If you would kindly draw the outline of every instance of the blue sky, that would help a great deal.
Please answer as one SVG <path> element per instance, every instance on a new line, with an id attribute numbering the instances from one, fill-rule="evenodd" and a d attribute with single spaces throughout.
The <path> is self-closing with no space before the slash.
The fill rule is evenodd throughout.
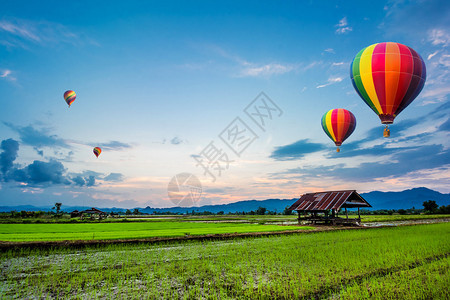
<path id="1" fill-rule="evenodd" d="M 182 1 L 75 1 L 63 4 L 59 1 L 0 1 L 0 205 L 52 205 L 56 202 L 71 205 L 130 207 L 169 207 L 175 205 L 168 197 L 168 183 L 178 173 L 190 173 L 198 177 L 203 187 L 202 197 L 196 204 L 218 204 L 250 199 L 294 198 L 305 192 L 340 189 L 396 191 L 423 186 L 446 193 L 450 192 L 449 114 L 450 110 L 450 4 L 446 1 L 237 1 L 220 3 L 205 1 L 186 2 Z M 359 97 L 353 89 L 349 75 L 350 63 L 358 51 L 369 45 L 387 41 L 399 42 L 415 49 L 423 58 L 427 67 L 427 80 L 423 90 L 413 103 L 398 116 L 391 128 L 391 138 L 384 140 L 379 119 Z M 343 145 L 340 153 L 322 130 L 320 122 L 323 113 L 334 108 L 345 108 L 352 111 L 358 121 L 356 129 Z M 69 110 L 62 95 L 68 89 L 77 92 L 77 99 Z M 237 128 L 245 128 L 247 135 L 231 142 L 230 135 Z M 212 163 L 207 173 L 201 163 L 209 152 Z M 252 110 L 260 101 L 260 112 L 266 116 L 258 119 Z M 96 145 L 104 150 L 98 159 L 91 153 Z"/>

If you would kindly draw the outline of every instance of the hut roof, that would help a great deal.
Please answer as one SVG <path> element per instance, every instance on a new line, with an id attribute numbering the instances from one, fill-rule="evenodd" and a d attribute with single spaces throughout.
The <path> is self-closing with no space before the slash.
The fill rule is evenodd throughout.
<path id="1" fill-rule="evenodd" d="M 325 211 L 331 209 L 338 210 L 342 207 L 352 208 L 357 207 L 373 207 L 355 191 L 356 190 L 346 190 L 342 191 L 333 191 L 313 193 L 308 193 L 301 196 L 288 210 L 305 211 Z"/>
<path id="2" fill-rule="evenodd" d="M 85 213 L 96 214 L 94 213 L 101 214 L 107 214 L 107 213 L 102 211 L 95 208 L 90 208 L 92 209 L 88 209 L 80 212 L 81 213 Z"/>

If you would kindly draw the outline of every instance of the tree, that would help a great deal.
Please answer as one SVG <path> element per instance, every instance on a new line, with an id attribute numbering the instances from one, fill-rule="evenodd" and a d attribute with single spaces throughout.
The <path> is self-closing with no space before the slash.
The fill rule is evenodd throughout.
<path id="1" fill-rule="evenodd" d="M 401 215 L 405 215 L 407 211 L 404 209 L 398 209 L 397 212 Z"/>
<path id="2" fill-rule="evenodd" d="M 258 207 L 257 211 L 256 209 L 256 214 L 259 215 L 265 215 L 266 211 L 266 208 L 264 207 Z"/>
<path id="3" fill-rule="evenodd" d="M 448 206 L 440 206 L 440 207 L 438 211 L 441 214 L 450 214 L 450 205 L 446 205 Z"/>
<path id="4" fill-rule="evenodd" d="M 438 206 L 434 200 L 430 200 L 423 202 L 424 210 L 430 213 L 435 213 L 438 208 Z"/>
<path id="5" fill-rule="evenodd" d="M 223 215 L 224 213 L 224 211 L 220 211 L 216 214 L 219 215 Z"/>
<path id="6" fill-rule="evenodd" d="M 292 215 L 292 210 L 289 210 L 289 206 L 290 208 L 289 204 L 288 206 L 286 206 L 283 212 L 283 215 Z"/>
<path id="7" fill-rule="evenodd" d="M 60 209 L 62 205 L 62 203 L 55 203 L 55 206 L 51 209 L 55 209 L 56 207 L 56 214 L 58 215 L 60 213 Z"/>
<path id="8" fill-rule="evenodd" d="M 140 215 L 139 209 L 137 208 L 135 208 L 133 212 L 133 215 Z"/>
<path id="9" fill-rule="evenodd" d="M 132 213 L 128 208 L 125 213 L 127 215 L 131 215 Z"/>

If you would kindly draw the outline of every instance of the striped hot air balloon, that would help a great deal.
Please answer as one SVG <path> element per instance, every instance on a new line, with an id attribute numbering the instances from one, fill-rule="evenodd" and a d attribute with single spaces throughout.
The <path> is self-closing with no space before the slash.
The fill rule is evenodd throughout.
<path id="1" fill-rule="evenodd" d="M 76 97 L 76 93 L 74 92 L 75 91 L 69 90 L 64 93 L 64 98 L 70 109 L 71 104 L 75 101 Z"/>
<path id="2" fill-rule="evenodd" d="M 95 147 L 93 150 L 93 152 L 97 158 L 98 158 L 98 157 L 101 153 L 102 151 L 100 147 Z"/>
<path id="3" fill-rule="evenodd" d="M 356 56 L 351 64 L 350 73 L 353 86 L 359 95 L 365 102 L 379 117 L 383 124 L 392 124 L 396 116 L 408 106 L 418 95 L 421 91 L 425 83 L 426 77 L 426 67 L 424 62 L 420 55 L 413 49 L 400 43 L 388 42 L 384 42 L 371 45 L 361 50 Z"/>
<path id="4" fill-rule="evenodd" d="M 339 146 L 352 134 L 356 126 L 356 119 L 354 115 L 349 111 L 345 109 L 332 109 L 323 115 L 322 120 L 322 127 L 325 132 L 335 144 L 337 147 L 337 152 L 340 152 Z"/>

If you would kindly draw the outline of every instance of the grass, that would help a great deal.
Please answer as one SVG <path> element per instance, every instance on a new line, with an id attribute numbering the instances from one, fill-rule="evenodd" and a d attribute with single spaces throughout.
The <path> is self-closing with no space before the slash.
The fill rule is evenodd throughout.
<path id="1" fill-rule="evenodd" d="M 389 274 L 381 278 L 377 276 L 367 278 L 360 282 L 349 285 L 339 292 L 336 298 L 343 299 L 440 299 L 450 299 L 450 256 L 440 260 L 431 262 L 416 268 L 401 270 Z"/>
<path id="2" fill-rule="evenodd" d="M 42 298 L 95 299 L 99 298 L 156 299 L 296 299 L 300 298 L 339 299 L 448 299 L 450 240 L 450 223 L 359 230 L 347 230 L 309 234 L 301 234 L 220 241 L 197 241 L 152 245 L 112 245 L 88 248 L 83 251 L 67 248 L 49 250 L 31 249 L 11 250 L 0 254 L 0 266 L 1 294 L 6 298 Z"/>
<path id="3" fill-rule="evenodd" d="M 250 224 L 242 223 L 223 223 L 169 222 L 160 221 L 156 222 L 141 222 L 97 223 L 75 224 L 0 224 L 0 241 L 22 242 L 35 241 L 89 240 L 120 239 L 131 239 L 155 237 L 169 237 L 189 235 L 199 235 L 229 233 L 240 233 L 265 232 L 305 229 L 313 229 L 312 227 L 308 227 Z"/>

